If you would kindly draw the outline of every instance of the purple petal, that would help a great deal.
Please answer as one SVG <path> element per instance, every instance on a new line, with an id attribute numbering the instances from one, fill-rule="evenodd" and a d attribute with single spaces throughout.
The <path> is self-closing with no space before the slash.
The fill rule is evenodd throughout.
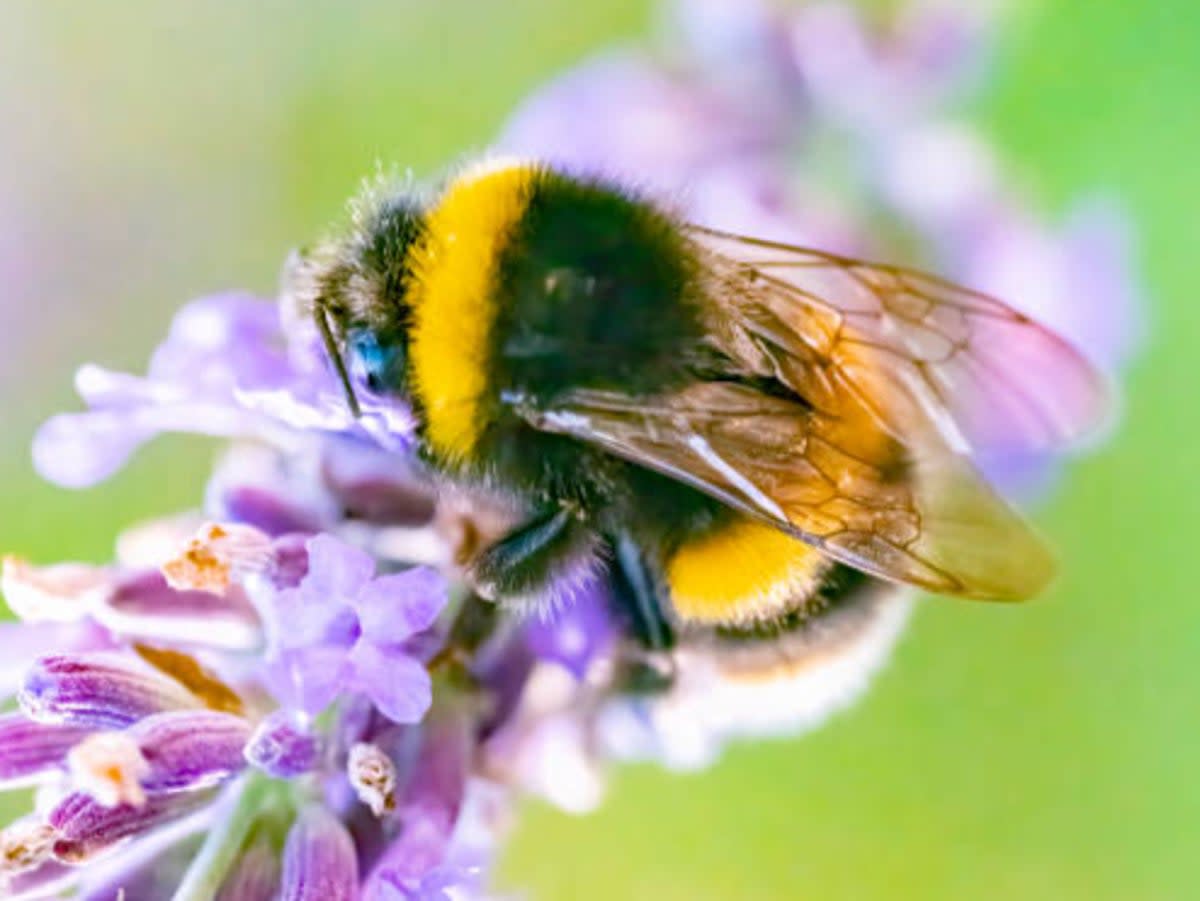
<path id="1" fill-rule="evenodd" d="M 309 571 L 304 583 L 306 589 L 325 598 L 327 603 L 333 603 L 354 597 L 371 579 L 375 572 L 375 561 L 368 553 L 331 536 L 322 534 L 309 539 L 307 545 L 309 561 Z"/>
<path id="2" fill-rule="evenodd" d="M 357 637 L 358 621 L 348 603 L 370 581 L 375 569 L 375 561 L 368 553 L 327 535 L 318 535 L 306 540 L 307 571 L 297 588 L 278 591 L 270 605 L 272 643 L 279 648 L 302 648 L 320 644 L 350 644 Z"/>
<path id="3" fill-rule="evenodd" d="M 178 683 L 142 665 L 138 661 L 111 654 L 59 655 L 43 657 L 28 672 L 18 695 L 18 700 L 25 714 L 38 722 L 63 723 L 104 728 L 122 728 L 146 716 L 175 709 L 191 709 L 201 706 L 197 698 Z"/>
<path id="4" fill-rule="evenodd" d="M 46 421 L 35 434 L 31 451 L 34 468 L 43 479 L 67 488 L 84 488 L 100 483 L 122 468 L 133 454 L 154 435 L 153 431 L 134 428 L 122 413 L 98 413 L 61 414 Z"/>
<path id="5" fill-rule="evenodd" d="M 298 430 L 340 433 L 357 440 L 366 440 L 394 453 L 411 453 L 415 425 L 411 409 L 397 398 L 377 395 L 365 390 L 357 392 L 362 415 L 356 418 L 348 408 L 343 391 L 309 321 L 299 328 L 289 327 L 289 342 L 296 373 L 283 387 L 247 388 L 234 391 L 234 397 L 239 407 L 278 423 Z M 301 331 L 312 332 L 317 348 L 311 348 Z"/>
<path id="6" fill-rule="evenodd" d="M 87 617 L 93 607 L 104 599 L 111 589 L 114 576 L 110 568 L 70 562 L 44 566 L 34 566 L 19 557 L 5 556 L 0 563 L 0 591 L 9 609 L 23 622 L 77 622 Z"/>
<path id="7" fill-rule="evenodd" d="M 296 430 L 313 431 L 350 432 L 362 426 L 348 407 L 341 389 L 331 381 L 319 388 L 305 390 L 308 386 L 297 384 L 279 388 L 252 390 L 240 390 L 234 394 L 240 408 L 250 411 L 263 419 L 272 420 Z"/>
<path id="8" fill-rule="evenodd" d="M 202 591 L 176 590 L 170 587 L 159 570 L 149 570 L 124 577 L 110 596 L 96 611 L 97 619 L 115 632 L 184 643 L 199 643 L 231 650 L 255 649 L 262 641 L 261 625 L 256 612 L 239 586 L 232 586 L 222 595 Z"/>
<path id="9" fill-rule="evenodd" d="M 499 152 L 534 156 L 575 172 L 612 177 L 626 177 L 656 193 L 675 195 L 692 181 L 712 161 L 749 152 L 765 143 L 773 131 L 775 118 L 756 116 L 751 103 L 730 104 L 699 84 L 666 74 L 634 54 L 609 54 L 586 63 L 560 77 L 527 99 L 510 119 L 496 146 Z"/>
<path id="10" fill-rule="evenodd" d="M 310 509 L 261 486 L 243 484 L 239 485 L 227 485 L 214 502 L 221 518 L 253 526 L 272 536 L 277 536 L 295 532 L 316 532 L 322 525 L 322 520 Z"/>
<path id="11" fill-rule="evenodd" d="M 116 901 L 122 887 L 127 886 L 126 898 L 131 901 L 135 898 L 170 898 L 202 841 L 204 831 L 210 827 L 219 808 L 216 802 L 125 841 L 119 848 L 119 853 L 103 854 L 87 861 L 87 865 L 75 868 L 82 876 L 77 895 L 90 901 Z"/>
<path id="12" fill-rule="evenodd" d="M 447 829 L 455 822 L 463 802 L 472 754 L 472 725 L 467 716 L 460 711 L 442 712 L 423 726 L 423 741 L 407 788 L 399 806 L 400 812 L 421 810 L 427 813 L 437 811 L 437 817 L 444 821 Z"/>
<path id="13" fill-rule="evenodd" d="M 819 190 L 813 190 L 787 172 L 776 159 L 719 161 L 707 167 L 698 183 L 688 193 L 686 212 L 689 219 L 703 225 L 788 243 L 816 246 L 848 254 L 861 252 L 863 243 L 858 226 L 847 213 L 822 200 Z"/>
<path id="14" fill-rule="evenodd" d="M 199 809 L 212 802 L 214 794 L 210 792 L 182 792 L 173 794 L 152 796 L 141 806 L 123 805 L 108 807 L 98 803 L 87 794 L 75 793 L 69 795 L 50 812 L 48 820 L 60 833 L 53 850 L 56 858 L 66 863 L 78 863 L 122 840 L 147 831 Z"/>
<path id="15" fill-rule="evenodd" d="M 446 580 L 434 569 L 427 567 L 417 567 L 402 573 L 381 577 L 372 581 L 351 602 L 358 615 L 363 635 L 377 644 L 398 643 L 432 626 L 448 600 Z"/>
<path id="16" fill-rule="evenodd" d="M 76 488 L 88 487 L 104 480 L 119 470 L 142 445 L 162 432 L 190 433 L 221 437 L 268 434 L 271 424 L 232 405 L 208 401 L 181 401 L 177 403 L 56 416 L 43 425 L 36 434 L 33 445 L 34 467 L 43 478 L 65 487 Z"/>
<path id="17" fill-rule="evenodd" d="M 310 536 L 302 534 L 289 534 L 278 537 L 274 544 L 274 565 L 270 573 L 272 585 L 278 590 L 297 587 L 308 573 L 308 554 L 306 546 Z"/>
<path id="18" fill-rule="evenodd" d="M 998 490 L 1002 496 L 1019 504 L 1033 504 L 1038 498 L 1046 496 L 1053 488 L 1061 472 L 1061 464 L 1048 453 L 1008 453 L 995 456 L 981 455 L 976 463 L 990 485 Z"/>
<path id="19" fill-rule="evenodd" d="M 391 453 L 399 455 L 411 455 L 415 446 L 415 419 L 410 408 L 394 397 L 361 396 L 362 415 L 347 432 L 352 437 L 368 438 L 381 448 Z"/>
<path id="20" fill-rule="evenodd" d="M 270 601 L 268 607 L 270 645 L 282 649 L 302 649 L 320 645 L 350 645 L 357 636 L 358 621 L 345 599 L 315 590 L 306 575 L 299 586 L 278 591 Z"/>
<path id="21" fill-rule="evenodd" d="M 192 790 L 213 786 L 241 770 L 245 763 L 243 749 L 250 736 L 250 724 L 241 717 L 214 711 L 202 710 L 154 715 L 140 721 L 128 730 L 128 734 L 137 742 L 149 767 L 149 773 L 141 779 L 142 786 L 149 792 Z"/>
<path id="22" fill-rule="evenodd" d="M 896 92 L 888 89 L 889 74 L 875 52 L 861 17 L 855 9 L 843 4 L 827 3 L 808 6 L 796 16 L 792 36 L 795 55 L 811 99 L 822 115 L 834 121 L 870 131 L 879 128 L 901 114 L 903 106 L 896 102 Z"/>
<path id="23" fill-rule="evenodd" d="M 192 393 L 179 386 L 171 385 L 146 378 L 108 369 L 94 364 L 85 364 L 76 371 L 74 382 L 77 394 L 93 412 L 134 410 L 141 407 L 177 403 L 188 399 Z"/>
<path id="24" fill-rule="evenodd" d="M 413 723 L 419 721 L 430 707 L 432 696 L 432 685 L 430 677 L 422 664 L 403 653 L 389 651 L 365 639 L 359 641 L 352 650 L 349 658 L 354 669 L 354 681 L 372 700 L 384 715 L 397 723 Z"/>
<path id="25" fill-rule="evenodd" d="M 7 790 L 36 782 L 41 778 L 61 775 L 67 751 L 93 731 L 85 726 L 35 723 L 18 713 L 0 715 L 0 789 Z"/>
<path id="26" fill-rule="evenodd" d="M 384 449 L 399 453 L 410 453 L 415 425 L 411 409 L 399 398 L 372 393 L 361 382 L 357 387 L 362 416 L 356 420 L 350 413 L 341 387 L 311 317 L 297 314 L 292 304 L 284 304 L 285 322 L 291 361 L 299 376 L 290 381 L 286 391 L 238 392 L 238 400 L 247 407 L 302 428 L 339 432 L 354 440 L 368 439 Z"/>
<path id="27" fill-rule="evenodd" d="M 275 778 L 294 778 L 312 769 L 317 762 L 319 749 L 317 737 L 297 720 L 295 716 L 286 711 L 280 710 L 269 715 L 258 725 L 244 750 L 245 760 Z"/>
<path id="28" fill-rule="evenodd" d="M 344 648 L 334 646 L 318 645 L 311 647 L 284 650 L 268 664 L 265 675 L 270 689 L 276 697 L 287 705 L 314 716 L 324 710 L 342 690 L 348 687 L 349 678 L 353 671 Z"/>
<path id="29" fill-rule="evenodd" d="M 427 479 L 420 477 L 405 459 L 358 441 L 333 439 L 323 451 L 322 476 L 329 489 L 339 501 L 349 517 L 378 524 L 416 526 L 429 522 L 433 518 L 435 504 L 432 490 Z"/>
<path id="30" fill-rule="evenodd" d="M 370 740 L 376 729 L 391 726 L 387 721 L 380 717 L 368 698 L 360 694 L 351 694 L 338 706 L 338 717 L 333 727 L 330 741 L 343 754 L 349 747 L 360 741 Z"/>
<path id="31" fill-rule="evenodd" d="M 63 897 L 67 889 L 79 882 L 81 873 L 80 868 L 64 864 L 51 858 L 32 869 L 17 874 L 2 886 L 6 892 L 4 897 L 12 901 L 46 901 L 46 899 Z"/>
<path id="32" fill-rule="evenodd" d="M 241 855 L 218 893 L 216 901 L 272 901 L 277 897 L 280 881 L 280 867 L 278 858 L 267 841 L 259 841 Z"/>
<path id="33" fill-rule="evenodd" d="M 895 42 L 913 83 L 929 83 L 928 91 L 941 95 L 962 94 L 962 87 L 971 87 L 986 68 L 991 52 L 990 28 L 995 11 L 986 4 L 961 4 L 927 3 L 912 5 L 900 11 L 900 29 Z"/>
<path id="34" fill-rule="evenodd" d="M 1064 298 L 1077 312 L 1079 321 L 1066 332 L 1097 362 L 1111 371 L 1127 361 L 1139 348 L 1145 333 L 1143 317 L 1146 305 L 1137 274 L 1133 229 L 1125 210 L 1105 199 L 1087 198 L 1072 209 L 1065 224 L 1063 239 L 1064 266 L 1074 301 Z"/>
<path id="35" fill-rule="evenodd" d="M 927 233 L 940 256 L 953 256 L 949 249 L 962 247 L 979 225 L 981 217 L 989 216 L 1001 192 L 999 164 L 994 150 L 981 135 L 962 124 L 950 124 L 936 120 L 911 127 L 889 143 L 880 154 L 879 190 L 885 202 L 909 222 L 909 228 Z"/>
<path id="36" fill-rule="evenodd" d="M 175 316 L 167 338 L 154 354 L 149 367 L 149 377 L 155 380 L 185 385 L 191 390 L 211 396 L 227 395 L 236 387 L 263 387 L 285 384 L 296 376 L 287 355 L 278 309 L 274 302 L 238 292 L 201 298 L 186 305 Z"/>
<path id="37" fill-rule="evenodd" d="M 704 67 L 706 76 L 718 78 L 724 82 L 733 81 L 738 88 L 747 81 L 745 75 L 760 75 L 759 79 L 746 86 L 769 88 L 757 70 L 766 69 L 775 75 L 775 82 L 794 75 L 785 18 L 777 14 L 776 5 L 756 0 L 676 0 L 667 5 L 669 27 L 696 63 Z"/>
<path id="38" fill-rule="evenodd" d="M 490 701 L 488 715 L 480 721 L 480 737 L 485 739 L 504 726 L 512 715 L 517 712 L 530 677 L 539 662 L 522 634 L 504 636 L 485 645 L 474 657 L 471 663 L 471 674 L 486 691 Z"/>
<path id="39" fill-rule="evenodd" d="M 351 837 L 339 821 L 323 808 L 313 806 L 301 814 L 289 832 L 284 850 L 281 901 L 353 901 L 357 895 L 358 881 L 357 858 Z"/>
<path id="40" fill-rule="evenodd" d="M 0 623 L 0 697 L 9 696 L 16 693 L 26 673 L 39 657 L 56 652 L 96 650 L 110 646 L 112 641 L 90 621 L 73 623 Z"/>

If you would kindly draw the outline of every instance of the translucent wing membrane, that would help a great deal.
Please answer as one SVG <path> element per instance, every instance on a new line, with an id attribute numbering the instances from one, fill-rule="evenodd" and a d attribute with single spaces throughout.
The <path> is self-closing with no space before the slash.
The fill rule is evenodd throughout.
<path id="1" fill-rule="evenodd" d="M 1038 450 L 1074 443 L 1102 422 L 1108 408 L 1106 387 L 1097 372 L 1067 342 L 996 299 L 903 267 L 872 264 L 811 250 L 694 227 L 689 230 L 704 255 L 711 279 L 710 291 L 735 352 L 757 366 L 769 370 L 812 403 L 836 416 L 843 398 L 851 395 L 870 408 L 882 427 L 902 440 L 926 441 L 922 432 L 931 428 L 954 450 L 1003 452 Z"/>
<path id="2" fill-rule="evenodd" d="M 969 454 L 1038 450 L 1073 442 L 1097 425 L 1106 410 L 1104 384 L 1069 344 L 999 301 L 921 273 L 698 228 L 689 228 L 703 272 L 701 297 L 710 351 L 704 378 L 672 393 L 651 397 L 577 388 L 556 399 L 552 410 L 516 404 L 517 413 L 541 430 L 572 436 L 695 487 L 739 510 L 774 524 L 856 569 L 942 593 L 1000 599 L 1027 598 L 1045 585 L 1053 571 L 1052 558 L 1028 526 L 987 486 L 971 464 Z"/>
<path id="3" fill-rule="evenodd" d="M 884 578 L 902 581 L 942 593 L 1001 599 L 1023 598 L 1037 591 L 1049 578 L 1054 566 L 1042 545 L 1015 514 L 987 488 L 967 462 L 950 454 L 910 460 L 890 438 L 793 401 L 769 396 L 747 386 L 729 382 L 702 382 L 666 398 L 634 398 L 614 392 L 578 390 L 565 395 L 552 410 L 516 409 L 536 428 L 585 440 L 623 458 L 683 481 L 746 513 L 776 525 L 851 566 Z"/>

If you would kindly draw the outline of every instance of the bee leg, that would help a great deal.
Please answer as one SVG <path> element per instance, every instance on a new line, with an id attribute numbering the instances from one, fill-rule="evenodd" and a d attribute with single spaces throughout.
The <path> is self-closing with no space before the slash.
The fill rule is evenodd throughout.
<path id="1" fill-rule="evenodd" d="M 663 651 L 672 648 L 675 642 L 672 626 L 665 613 L 659 581 L 641 548 L 625 533 L 611 539 L 614 554 L 613 583 L 619 604 L 629 617 L 634 633 L 647 651 Z"/>
<path id="2" fill-rule="evenodd" d="M 552 584 L 555 577 L 564 573 L 573 565 L 586 560 L 595 552 L 596 536 L 575 513 L 567 509 L 556 507 L 532 518 L 480 553 L 470 565 L 469 575 L 478 593 L 487 599 L 519 601 L 533 596 Z"/>
<path id="3" fill-rule="evenodd" d="M 622 690 L 636 694 L 656 694 L 669 690 L 675 679 L 675 664 L 671 650 L 675 643 L 672 626 L 664 611 L 660 584 L 642 549 L 628 535 L 620 534 L 609 539 L 613 550 L 612 585 L 619 613 L 624 616 L 637 642 L 636 646 L 626 646 L 619 658 L 616 679 Z"/>

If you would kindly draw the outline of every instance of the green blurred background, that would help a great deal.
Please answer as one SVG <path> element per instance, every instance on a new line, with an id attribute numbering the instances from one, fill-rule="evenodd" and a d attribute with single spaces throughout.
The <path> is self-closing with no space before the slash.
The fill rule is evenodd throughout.
<path id="1" fill-rule="evenodd" d="M 1025 0 L 1005 19 L 994 85 L 974 111 L 1047 213 L 1087 187 L 1112 188 L 1134 215 L 1149 292 L 1151 341 L 1129 381 L 1124 426 L 1110 446 L 1077 466 L 1042 520 L 1065 557 L 1064 575 L 1051 595 L 1032 605 L 1015 608 L 924 602 L 895 660 L 863 703 L 810 738 L 737 748 L 711 771 L 683 777 L 644 767 L 621 772 L 602 811 L 579 820 L 536 805 L 527 811 L 498 879 L 537 898 L 1200 898 L 1200 779 L 1195 774 L 1200 673 L 1200 606 L 1192 599 L 1200 496 L 1192 466 L 1200 429 L 1195 396 L 1200 311 L 1195 295 L 1200 193 L 1200 13 L 1192 1 Z M 523 94 L 595 48 L 648 35 L 653 7 L 634 0 L 474 0 L 234 4 L 5 0 L 0 62 L 0 547 L 41 560 L 107 558 L 115 531 L 130 520 L 196 503 L 211 448 L 197 440 L 162 440 L 110 485 L 72 494 L 37 482 L 26 449 L 37 421 L 73 404 L 69 373 L 84 359 L 139 368 L 179 302 L 230 285 L 270 292 L 282 255 L 339 214 L 344 199 L 381 159 L 428 172 L 458 154 L 485 146 Z"/>

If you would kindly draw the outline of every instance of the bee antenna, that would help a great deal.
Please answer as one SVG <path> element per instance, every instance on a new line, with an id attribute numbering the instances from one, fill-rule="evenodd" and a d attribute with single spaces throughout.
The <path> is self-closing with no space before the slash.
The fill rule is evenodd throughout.
<path id="1" fill-rule="evenodd" d="M 347 401 L 352 414 L 356 420 L 361 417 L 362 412 L 342 355 L 335 340 L 326 305 L 323 301 L 319 300 L 314 304 L 313 311 L 314 321 L 322 337 L 326 351 L 333 363 L 346 395 Z"/>

